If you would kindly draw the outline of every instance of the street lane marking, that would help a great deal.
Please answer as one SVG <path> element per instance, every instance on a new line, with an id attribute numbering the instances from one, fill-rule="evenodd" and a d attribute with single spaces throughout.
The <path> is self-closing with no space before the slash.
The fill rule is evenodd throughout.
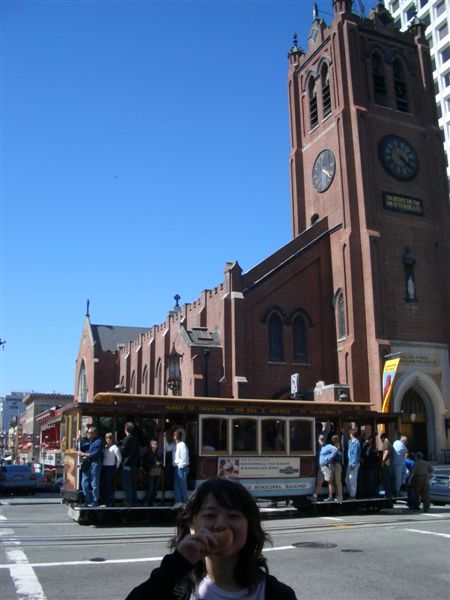
<path id="1" fill-rule="evenodd" d="M 148 558 L 118 559 L 107 559 L 103 561 L 82 560 L 82 561 L 53 562 L 47 563 L 28 563 L 30 567 L 35 568 L 49 567 L 72 566 L 94 565 L 117 564 L 147 562 L 161 561 L 163 557 L 159 557 Z M 7 565 L 0 565 L 0 569 L 10 568 L 13 565 Z"/>
<path id="2" fill-rule="evenodd" d="M 321 519 L 326 520 L 338 521 L 342 522 L 343 520 L 343 518 L 335 517 L 321 517 Z"/>
<path id="3" fill-rule="evenodd" d="M 163 555 L 158 557 L 135 558 L 123 559 L 109 559 L 98 561 L 86 560 L 76 561 L 41 563 L 28 563 L 28 566 L 32 568 L 57 567 L 93 565 L 117 564 L 136 563 L 154 562 L 163 560 Z M 295 547 L 291 545 L 284 546 L 264 548 L 263 552 L 278 551 L 296 549 Z M 7 564 L 0 565 L 0 570 L 10 568 L 14 565 Z M 35 597 L 24 597 L 24 600 L 35 600 Z M 36 597 L 36 600 L 41 600 L 40 598 Z M 43 596 L 42 600 L 47 600 Z"/>
<path id="4" fill-rule="evenodd" d="M 6 550 L 6 557 L 14 564 L 9 564 L 8 566 L 18 597 L 22 600 L 47 600 L 43 589 L 37 577 L 24 552 L 19 549 Z"/>
<path id="5" fill-rule="evenodd" d="M 416 533 L 432 535 L 442 537 L 449 539 L 450 539 L 450 534 L 439 533 L 428 531 L 427 531 L 412 529 L 405 528 L 406 531 L 414 532 Z"/>

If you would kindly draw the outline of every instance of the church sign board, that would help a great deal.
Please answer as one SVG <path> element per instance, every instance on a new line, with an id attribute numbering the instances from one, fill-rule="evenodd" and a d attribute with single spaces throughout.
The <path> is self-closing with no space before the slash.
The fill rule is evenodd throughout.
<path id="1" fill-rule="evenodd" d="M 399 194 L 394 194 L 387 192 L 383 192 L 383 207 L 386 209 L 398 212 L 419 216 L 423 216 L 423 207 L 422 200 L 417 198 L 413 198 Z"/>

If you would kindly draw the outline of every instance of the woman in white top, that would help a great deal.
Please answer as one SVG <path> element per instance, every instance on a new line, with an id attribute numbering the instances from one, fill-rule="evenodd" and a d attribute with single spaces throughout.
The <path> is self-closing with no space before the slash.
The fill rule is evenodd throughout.
<path id="1" fill-rule="evenodd" d="M 122 459 L 121 453 L 119 448 L 113 441 L 113 434 L 109 432 L 105 434 L 105 443 L 103 457 L 101 476 L 101 505 L 112 506 L 114 502 L 115 475 L 120 466 Z"/>

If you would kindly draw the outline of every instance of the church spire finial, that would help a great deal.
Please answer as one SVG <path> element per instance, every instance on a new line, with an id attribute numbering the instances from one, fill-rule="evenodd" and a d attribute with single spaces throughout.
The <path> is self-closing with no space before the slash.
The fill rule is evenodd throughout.
<path id="1" fill-rule="evenodd" d="M 87 299 L 86 304 L 86 317 L 90 317 L 89 310 L 90 301 L 91 300 Z"/>
<path id="2" fill-rule="evenodd" d="M 319 18 L 319 13 L 318 6 L 316 2 L 314 2 L 313 9 L 313 18 L 314 20 L 318 20 Z"/>
<path id="3" fill-rule="evenodd" d="M 290 60 L 290 62 L 296 58 L 294 57 L 298 57 L 304 54 L 303 50 L 298 45 L 298 38 L 297 33 L 293 33 L 293 44 L 290 50 L 289 49 L 288 57 Z"/>
<path id="4" fill-rule="evenodd" d="M 179 305 L 179 301 L 181 298 L 182 297 L 178 294 L 177 293 L 174 297 L 174 299 L 176 303 L 173 309 L 174 312 L 179 312 L 181 311 L 181 307 Z"/>

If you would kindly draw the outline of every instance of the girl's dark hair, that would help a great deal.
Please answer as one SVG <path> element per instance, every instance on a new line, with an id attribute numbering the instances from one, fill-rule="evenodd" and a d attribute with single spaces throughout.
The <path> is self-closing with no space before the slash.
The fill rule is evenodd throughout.
<path id="1" fill-rule="evenodd" d="M 241 484 L 231 480 L 219 478 L 213 478 L 204 482 L 189 499 L 184 509 L 180 514 L 177 521 L 177 533 L 169 544 L 172 549 L 190 532 L 189 527 L 195 515 L 200 512 L 202 506 L 207 497 L 211 494 L 221 507 L 238 510 L 245 516 L 248 522 L 247 542 L 240 552 L 238 560 L 235 566 L 234 576 L 238 583 L 251 589 L 255 587 L 261 579 L 264 573 L 268 573 L 267 563 L 262 553 L 265 541 L 271 542 L 269 535 L 262 529 L 259 509 L 251 493 Z M 197 581 L 201 580 L 206 574 L 205 564 L 203 560 L 194 566 L 194 576 Z"/>

